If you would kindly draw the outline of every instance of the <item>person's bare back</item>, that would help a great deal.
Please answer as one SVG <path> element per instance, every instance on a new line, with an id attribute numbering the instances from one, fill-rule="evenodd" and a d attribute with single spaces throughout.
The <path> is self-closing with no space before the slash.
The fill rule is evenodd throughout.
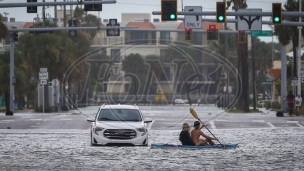
<path id="1" fill-rule="evenodd" d="M 191 138 L 193 142 L 194 142 L 196 146 L 201 145 L 205 145 L 205 142 L 200 139 L 201 133 L 200 129 L 193 129 L 191 132 Z"/>
<path id="2" fill-rule="evenodd" d="M 201 127 L 200 124 L 198 121 L 195 121 L 194 124 L 195 130 L 194 128 L 191 132 L 191 138 L 194 143 L 196 146 L 203 145 L 212 145 L 216 144 L 211 140 L 216 140 L 218 139 L 214 138 L 208 136 L 201 131 L 201 129 L 205 126 L 203 123 Z M 200 136 L 202 136 L 206 138 L 205 140 L 201 139 L 200 140 Z"/>

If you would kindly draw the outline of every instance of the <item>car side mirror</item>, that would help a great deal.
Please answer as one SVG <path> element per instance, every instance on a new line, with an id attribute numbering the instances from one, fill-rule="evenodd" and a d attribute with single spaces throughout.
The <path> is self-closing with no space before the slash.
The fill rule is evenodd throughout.
<path id="1" fill-rule="evenodd" d="M 144 121 L 144 123 L 148 123 L 152 122 L 152 119 L 150 118 L 146 118 Z"/>
<path id="2" fill-rule="evenodd" d="M 95 118 L 87 118 L 87 121 L 90 122 L 95 122 Z"/>

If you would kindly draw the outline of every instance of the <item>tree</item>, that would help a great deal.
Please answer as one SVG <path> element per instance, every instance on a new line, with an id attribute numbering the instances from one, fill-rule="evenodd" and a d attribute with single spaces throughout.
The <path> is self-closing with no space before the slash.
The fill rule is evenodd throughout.
<path id="1" fill-rule="evenodd" d="M 139 79 L 145 74 L 145 70 L 146 71 L 143 57 L 139 54 L 138 53 L 134 54 L 132 53 L 125 57 L 125 58 L 122 62 L 122 71 L 126 71 L 125 75 L 130 75 L 131 81 L 129 90 L 131 91 L 129 93 L 137 95 L 140 89 L 140 82 L 139 85 L 137 84 Z"/>
<path id="2" fill-rule="evenodd" d="M 25 61 L 24 61 L 20 52 L 16 51 L 14 53 L 15 64 L 14 68 L 15 72 L 14 76 L 16 81 L 15 86 L 15 101 L 18 101 L 18 108 L 23 108 L 24 102 L 23 104 L 24 93 L 28 91 L 30 87 L 29 80 L 30 82 L 29 77 L 28 72 L 29 74 L 29 68 Z M 2 55 L 0 55 L 0 83 L 1 81 L 0 88 L 0 93 L 4 93 L 5 97 L 6 111 L 8 112 L 10 109 L 10 98 L 9 100 L 10 82 L 10 53 L 11 52 L 7 51 Z"/>
<path id="3" fill-rule="evenodd" d="M 74 61 L 89 50 L 90 46 L 90 39 L 88 34 L 80 31 L 76 38 L 72 40 L 64 31 L 59 31 L 52 34 L 33 34 L 25 33 L 19 37 L 19 42 L 16 47 L 21 53 L 23 57 L 28 64 L 30 64 L 31 72 L 30 74 L 34 76 L 38 79 L 39 68 L 48 68 L 49 76 L 49 80 L 55 79 L 59 79 L 62 88 L 63 78 L 66 71 Z M 82 64 L 74 69 L 67 81 L 69 84 L 74 81 L 77 81 L 82 79 L 87 75 L 83 72 L 85 64 Z M 45 104 L 48 105 L 47 96 L 46 94 L 46 100 Z"/>
<path id="4" fill-rule="evenodd" d="M 3 17 L 1 13 L 0 16 L 0 39 L 6 38 L 8 34 L 8 30 L 7 26 L 3 23 Z"/>
<path id="5" fill-rule="evenodd" d="M 245 112 L 250 112 L 249 107 L 249 95 L 248 90 L 249 86 L 248 75 L 248 42 L 244 43 L 238 43 L 238 66 L 238 71 L 241 77 L 238 81 L 238 88 L 239 90 L 236 95 L 237 97 L 240 96 L 240 98 L 238 101 L 238 107 L 239 109 L 244 111 Z M 232 10 L 238 11 L 238 9 L 245 8 L 247 8 L 247 5 L 246 0 L 228 0 L 227 3 L 227 10 L 231 5 L 233 2 Z M 237 27 L 237 22 L 236 24 L 236 29 Z M 236 18 L 237 20 L 237 15 Z"/>
<path id="6" fill-rule="evenodd" d="M 100 26 L 100 22 L 98 18 L 95 15 L 89 14 L 90 15 L 86 15 L 83 19 L 84 22 L 81 23 L 82 28 L 83 27 L 96 26 Z M 92 40 L 96 35 L 97 33 L 97 30 L 87 30 L 89 31 L 84 31 L 87 32 L 91 37 Z"/>
<path id="7" fill-rule="evenodd" d="M 290 43 L 290 41 L 292 41 L 293 49 L 293 54 L 294 58 L 293 63 L 294 61 L 294 66 L 293 75 L 296 76 L 297 76 L 297 61 L 295 57 L 298 56 L 297 53 L 298 51 L 296 50 L 299 45 L 298 44 L 298 36 L 299 38 L 298 30 L 297 26 L 276 25 L 275 25 L 274 28 L 274 35 L 276 35 L 277 36 L 280 43 L 280 44 L 284 46 Z M 283 7 L 284 7 L 283 11 L 298 11 L 299 9 L 299 0 L 287 0 Z M 299 18 L 300 17 L 283 17 L 283 20 L 293 22 L 298 22 Z M 304 3 L 302 3 L 302 12 L 304 9 Z M 302 36 L 304 36 L 304 32 L 301 28 Z"/>

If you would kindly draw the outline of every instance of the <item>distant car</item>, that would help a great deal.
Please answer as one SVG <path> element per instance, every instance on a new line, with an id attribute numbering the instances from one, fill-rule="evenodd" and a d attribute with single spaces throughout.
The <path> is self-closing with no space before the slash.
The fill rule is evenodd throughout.
<path id="1" fill-rule="evenodd" d="M 176 104 L 186 104 L 190 101 L 187 100 L 179 99 L 175 99 L 174 102 Z"/>
<path id="2" fill-rule="evenodd" d="M 138 106 L 134 105 L 101 105 L 97 113 L 95 118 L 88 118 L 87 121 L 91 122 L 91 146 L 100 145 L 113 145 L 117 146 L 121 145 L 142 146 L 148 146 L 148 135 L 147 124 L 153 121 L 149 118 L 144 120 L 141 112 Z"/>

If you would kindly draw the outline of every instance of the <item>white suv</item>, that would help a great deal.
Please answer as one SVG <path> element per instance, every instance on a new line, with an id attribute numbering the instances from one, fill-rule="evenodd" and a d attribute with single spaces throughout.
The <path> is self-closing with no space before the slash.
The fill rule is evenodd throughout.
<path id="1" fill-rule="evenodd" d="M 144 120 L 141 112 L 138 107 L 139 106 L 133 105 L 121 105 L 102 105 L 99 109 L 97 113 L 95 118 L 88 118 L 87 121 L 91 122 L 91 146 L 98 145 L 125 145 L 148 146 L 148 140 L 147 123 L 152 122 L 152 119 L 148 118 Z"/>

